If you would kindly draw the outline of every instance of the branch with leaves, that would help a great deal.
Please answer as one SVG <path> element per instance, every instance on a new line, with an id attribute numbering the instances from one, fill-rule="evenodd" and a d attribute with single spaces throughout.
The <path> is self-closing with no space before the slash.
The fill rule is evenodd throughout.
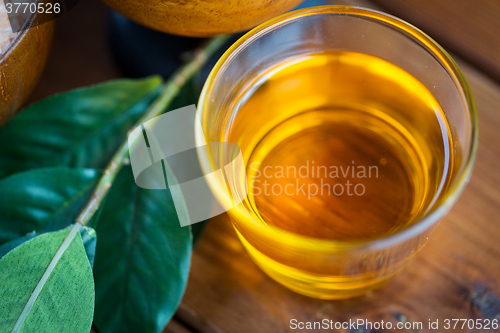
<path id="1" fill-rule="evenodd" d="M 177 72 L 173 76 L 166 84 L 157 100 L 153 103 L 144 116 L 139 119 L 134 128 L 140 126 L 146 121 L 162 114 L 173 101 L 183 87 L 203 66 L 213 53 L 219 49 L 227 40 L 229 36 L 220 36 L 213 39 L 203 48 L 197 51 L 192 60 L 185 65 Z M 90 200 L 78 217 L 76 221 L 83 225 L 87 224 L 97 210 L 112 184 L 123 164 L 128 152 L 128 142 L 124 141 L 116 152 L 106 168 Z"/>
<path id="2" fill-rule="evenodd" d="M 187 281 L 192 249 L 192 237 L 190 228 L 181 228 L 168 190 L 144 190 L 135 185 L 130 166 L 123 165 L 128 155 L 127 132 L 167 110 L 195 103 L 198 97 L 191 80 L 215 51 L 227 41 L 227 37 L 221 36 L 211 40 L 202 48 L 164 84 L 156 77 L 139 80 L 118 80 L 54 96 L 30 106 L 0 131 L 0 270 L 0 323 L 0 332 L 49 332 L 88 333 L 93 322 L 101 333 L 160 332 L 173 315 L 181 300 Z"/>

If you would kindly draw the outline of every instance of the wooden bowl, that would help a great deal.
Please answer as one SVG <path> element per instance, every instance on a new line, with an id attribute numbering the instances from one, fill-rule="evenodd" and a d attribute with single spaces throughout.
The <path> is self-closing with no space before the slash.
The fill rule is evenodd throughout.
<path id="1" fill-rule="evenodd" d="M 30 28 L 20 31 L 7 49 L 0 56 L 0 128 L 4 125 L 18 112 L 37 82 L 41 74 L 47 60 L 52 40 L 55 25 L 53 20 L 46 23 L 40 24 L 38 23 L 47 21 L 47 15 L 34 13 L 30 16 L 25 24 Z"/>
<path id="2" fill-rule="evenodd" d="M 111 8 L 140 24 L 170 34 L 195 37 L 208 37 L 216 35 L 233 33 L 247 30 L 267 20 L 293 8 L 304 0 L 213 0 L 209 1 L 201 0 L 102 0 Z"/>

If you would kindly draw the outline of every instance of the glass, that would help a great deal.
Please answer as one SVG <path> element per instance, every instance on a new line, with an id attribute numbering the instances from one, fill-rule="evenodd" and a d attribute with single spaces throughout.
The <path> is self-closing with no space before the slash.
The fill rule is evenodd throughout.
<path id="1" fill-rule="evenodd" d="M 196 130 L 197 143 L 232 141 L 240 146 L 246 163 L 247 175 L 251 172 L 249 163 L 257 143 L 254 136 L 271 121 L 270 110 L 255 111 L 255 117 L 247 122 L 250 133 L 231 135 L 235 119 L 239 117 L 249 91 L 255 92 L 267 80 L 282 69 L 312 55 L 339 54 L 338 52 L 381 60 L 398 67 L 420 82 L 436 103 L 446 122 L 444 138 L 449 141 L 450 159 L 444 166 L 427 166 L 425 177 L 435 177 L 437 186 L 427 199 L 425 207 L 412 222 L 397 230 L 377 238 L 358 240 L 333 240 L 294 233 L 263 221 L 255 209 L 255 199 L 247 198 L 228 212 L 238 236 L 252 258 L 262 270 L 275 280 L 298 293 L 324 299 L 341 299 L 361 295 L 382 285 L 399 271 L 424 244 L 435 227 L 456 201 L 470 178 L 477 146 L 478 125 L 476 111 L 470 90 L 462 73 L 451 57 L 433 40 L 415 27 L 395 17 L 373 10 L 347 6 L 324 6 L 304 9 L 283 15 L 265 23 L 249 32 L 227 50 L 213 69 L 204 86 L 198 106 L 201 127 Z M 224 150 L 224 145 L 211 145 L 207 152 L 199 151 L 201 167 L 206 174 L 231 162 L 234 152 Z M 216 197 L 222 200 L 228 188 L 215 182 L 208 182 Z M 229 184 L 242 183 L 242 179 L 227 179 Z M 426 133 L 411 133 L 426 140 Z M 303 223 L 315 223 L 305 219 Z M 231 188 L 242 188 L 240 184 Z"/>

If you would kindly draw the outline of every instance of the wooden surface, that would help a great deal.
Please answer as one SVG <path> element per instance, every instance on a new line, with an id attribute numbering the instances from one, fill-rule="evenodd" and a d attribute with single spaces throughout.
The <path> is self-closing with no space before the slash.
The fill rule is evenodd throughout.
<path id="1" fill-rule="evenodd" d="M 426 246 L 406 269 L 387 286 L 360 298 L 343 301 L 322 301 L 304 297 L 289 291 L 269 278 L 256 267 L 243 249 L 225 215 L 213 220 L 195 251 L 189 283 L 183 302 L 173 321 L 164 330 L 169 333 L 213 333 L 296 332 L 289 327 L 290 320 L 313 321 L 325 318 L 341 321 L 360 318 L 376 321 L 420 321 L 427 323 L 429 319 L 478 318 L 500 318 L 500 162 L 500 84 L 492 78 L 498 78 L 500 38 L 498 0 L 476 1 L 471 0 L 425 1 L 409 0 L 395 1 L 375 0 L 388 11 L 414 22 L 420 28 L 452 49 L 471 86 L 476 100 L 480 121 L 480 140 L 476 166 L 472 180 L 457 204 L 445 218 Z M 118 77 L 120 74 L 114 66 L 107 47 L 105 24 L 105 7 L 94 0 L 85 0 L 59 20 L 53 52 L 47 69 L 31 100 L 36 100 L 53 93 Z M 342 0 L 335 3 L 373 4 L 359 1 Z M 443 3 L 453 3 L 453 7 L 446 7 Z M 461 29 L 454 24 L 463 24 Z"/>
<path id="2" fill-rule="evenodd" d="M 424 30 L 428 34 L 445 47 L 448 51 L 456 53 L 498 82 L 500 82 L 500 0 L 371 0 L 384 10 L 405 20 Z"/>

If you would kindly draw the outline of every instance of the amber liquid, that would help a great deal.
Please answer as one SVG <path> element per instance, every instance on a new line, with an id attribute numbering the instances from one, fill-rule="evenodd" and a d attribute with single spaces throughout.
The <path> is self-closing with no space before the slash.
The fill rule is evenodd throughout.
<path id="1" fill-rule="evenodd" d="M 225 120 L 221 140 L 237 143 L 241 147 L 247 166 L 248 197 L 244 203 L 253 216 L 262 223 L 308 237 L 339 241 L 362 241 L 384 237 L 404 228 L 418 220 L 437 201 L 448 185 L 452 150 L 449 145 L 449 129 L 442 110 L 430 91 L 414 77 L 400 68 L 384 60 L 364 54 L 351 52 L 332 52 L 293 59 L 269 70 L 253 82 L 233 105 L 233 116 Z"/>

